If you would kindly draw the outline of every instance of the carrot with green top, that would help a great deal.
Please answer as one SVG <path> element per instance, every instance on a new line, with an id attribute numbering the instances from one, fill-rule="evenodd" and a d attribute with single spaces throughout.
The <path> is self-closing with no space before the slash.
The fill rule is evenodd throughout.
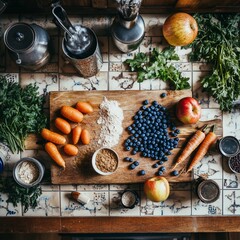
<path id="1" fill-rule="evenodd" d="M 196 131 L 192 137 L 190 139 L 184 148 L 177 160 L 173 168 L 173 169 L 177 167 L 177 166 L 185 161 L 197 147 L 201 144 L 205 137 L 204 129 L 205 130 L 207 126 L 208 125 L 204 125 L 202 129 Z"/>
<path id="2" fill-rule="evenodd" d="M 203 141 L 200 145 L 196 153 L 189 166 L 187 170 L 187 172 L 190 172 L 196 165 L 206 154 L 209 150 L 212 145 L 213 145 L 217 138 L 216 133 L 215 135 L 214 130 L 215 126 L 213 126 L 211 131 L 208 133 Z"/>

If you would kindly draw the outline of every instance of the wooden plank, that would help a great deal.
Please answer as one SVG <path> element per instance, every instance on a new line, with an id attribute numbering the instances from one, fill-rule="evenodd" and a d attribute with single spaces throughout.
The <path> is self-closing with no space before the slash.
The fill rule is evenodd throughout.
<path id="1" fill-rule="evenodd" d="M 190 90 L 178 91 L 168 91 L 166 98 L 161 99 L 160 94 L 167 91 L 145 91 L 132 90 L 130 91 L 98 91 L 50 92 L 50 124 L 52 130 L 57 131 L 54 126 L 54 119 L 60 115 L 59 111 L 62 105 L 74 106 L 78 100 L 90 102 L 94 109 L 93 113 L 84 116 L 84 120 L 79 124 L 84 128 L 89 129 L 91 136 L 91 143 L 87 145 L 78 144 L 79 154 L 77 157 L 70 157 L 63 154 L 62 146 L 58 147 L 66 162 L 66 168 L 64 171 L 56 165 L 52 163 L 51 171 L 53 184 L 93 184 L 122 183 L 130 183 L 143 182 L 148 178 L 156 175 L 158 169 L 151 167 L 156 161 L 146 158 L 141 157 L 139 153 L 135 155 L 131 155 L 129 151 L 124 151 L 124 142 L 129 135 L 125 128 L 134 122 L 132 118 L 140 107 L 145 99 L 148 99 L 150 103 L 155 100 L 170 110 L 173 119 L 174 117 L 173 111 L 176 102 L 182 98 L 192 94 Z M 124 130 L 117 146 L 113 147 L 117 152 L 120 158 L 118 170 L 113 174 L 106 176 L 102 176 L 95 173 L 91 165 L 91 158 L 95 150 L 99 148 L 97 143 L 100 132 L 100 125 L 96 124 L 99 117 L 99 106 L 105 95 L 108 100 L 115 100 L 119 102 L 120 106 L 123 110 L 124 115 L 123 128 Z M 164 176 L 171 182 L 183 182 L 191 180 L 191 174 L 183 174 L 178 177 L 171 176 L 170 170 L 181 148 L 175 148 L 169 158 L 169 160 L 163 164 L 168 170 Z M 205 123 L 200 122 L 196 125 L 184 125 L 179 122 L 175 122 L 181 131 L 179 136 L 180 140 L 179 147 L 195 132 L 197 127 L 202 127 Z M 140 165 L 135 170 L 129 170 L 129 163 L 123 160 L 127 155 L 139 161 Z M 213 120 L 218 126 L 219 135 L 221 133 L 221 120 Z M 146 170 L 146 175 L 142 176 L 138 176 L 138 171 L 142 169 Z M 71 142 L 71 135 L 66 136 L 68 142 Z"/>

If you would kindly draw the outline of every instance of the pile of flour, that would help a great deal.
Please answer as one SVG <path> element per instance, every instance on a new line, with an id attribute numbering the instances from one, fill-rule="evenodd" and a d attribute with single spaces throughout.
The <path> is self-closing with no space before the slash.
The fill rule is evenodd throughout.
<path id="1" fill-rule="evenodd" d="M 110 148 L 118 144 L 119 140 L 120 137 L 123 131 L 122 124 L 123 118 L 124 120 L 123 111 L 117 101 L 112 100 L 109 101 L 105 96 L 100 106 L 100 110 L 99 112 L 100 116 L 98 120 L 97 119 L 97 123 L 101 125 L 100 138 L 99 136 L 98 144 L 102 147 L 108 147 Z"/>

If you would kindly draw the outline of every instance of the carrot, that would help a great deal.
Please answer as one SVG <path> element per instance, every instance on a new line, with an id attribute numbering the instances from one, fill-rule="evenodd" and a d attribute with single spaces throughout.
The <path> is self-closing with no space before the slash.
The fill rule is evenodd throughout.
<path id="1" fill-rule="evenodd" d="M 58 150 L 56 146 L 56 145 L 51 142 L 47 142 L 45 145 L 45 149 L 46 151 L 49 155 L 55 162 L 56 163 L 60 166 L 64 168 L 65 168 L 65 162 Z"/>
<path id="2" fill-rule="evenodd" d="M 173 169 L 177 167 L 180 163 L 184 162 L 190 155 L 201 143 L 204 140 L 205 136 L 204 129 L 205 131 L 206 126 L 204 126 L 201 130 L 197 130 L 194 134 L 190 139 L 185 147 L 178 158 L 173 168 Z"/>
<path id="3" fill-rule="evenodd" d="M 71 144 L 68 144 L 64 145 L 64 152 L 68 155 L 72 156 L 76 156 L 78 153 L 78 148 L 75 146 Z"/>
<path id="4" fill-rule="evenodd" d="M 65 144 L 66 142 L 66 141 L 65 137 L 55 132 L 49 130 L 45 128 L 44 127 L 41 131 L 41 136 L 46 140 L 56 144 Z"/>
<path id="5" fill-rule="evenodd" d="M 73 122 L 79 123 L 80 122 L 83 120 L 83 114 L 81 112 L 74 108 L 69 106 L 62 106 L 60 111 L 61 111 L 62 116 L 63 116 L 69 120 Z"/>
<path id="6" fill-rule="evenodd" d="M 77 126 L 73 128 L 72 131 L 72 138 L 73 144 L 77 144 L 79 141 L 82 129 L 80 126 Z"/>
<path id="7" fill-rule="evenodd" d="M 196 153 L 189 166 L 187 170 L 187 172 L 190 172 L 195 166 L 206 154 L 214 142 L 216 141 L 217 137 L 215 133 L 214 132 L 214 127 L 213 125 L 213 130 L 208 133 L 203 141 L 200 145 Z"/>
<path id="8" fill-rule="evenodd" d="M 55 119 L 55 125 L 61 132 L 65 134 L 69 134 L 71 132 L 71 128 L 70 124 L 64 119 L 59 117 Z"/>
<path id="9" fill-rule="evenodd" d="M 81 136 L 80 137 L 83 144 L 86 145 L 90 143 L 90 134 L 88 130 L 87 129 L 83 129 L 81 133 Z"/>
<path id="10" fill-rule="evenodd" d="M 77 109 L 81 112 L 86 114 L 91 113 L 93 112 L 93 108 L 89 103 L 80 101 L 78 103 L 77 101 L 76 108 Z"/>

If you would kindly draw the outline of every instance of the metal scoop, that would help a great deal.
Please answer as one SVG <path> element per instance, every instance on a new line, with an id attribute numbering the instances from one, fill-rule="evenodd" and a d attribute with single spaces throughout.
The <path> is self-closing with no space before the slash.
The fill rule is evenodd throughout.
<path id="1" fill-rule="evenodd" d="M 77 56 L 83 54 L 88 51 L 91 47 L 93 41 L 93 37 L 90 31 L 86 28 L 80 25 L 73 26 L 68 18 L 68 17 L 65 10 L 63 9 L 61 5 L 57 4 L 53 6 L 52 13 L 54 17 L 54 23 L 65 31 L 65 41 L 67 50 L 73 55 Z"/>

